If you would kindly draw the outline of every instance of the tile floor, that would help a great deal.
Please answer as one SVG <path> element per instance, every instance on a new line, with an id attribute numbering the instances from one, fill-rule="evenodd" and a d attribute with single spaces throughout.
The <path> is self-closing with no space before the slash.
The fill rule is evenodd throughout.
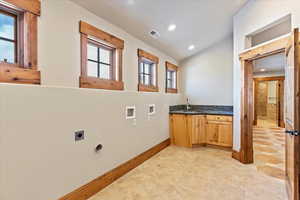
<path id="1" fill-rule="evenodd" d="M 119 179 L 115 182 L 88 200 L 221 200 L 286 200 L 285 186 L 283 180 L 270 176 L 260 172 L 261 170 L 257 170 L 258 165 L 244 165 L 231 158 L 231 152 L 203 147 L 193 149 L 170 146 L 138 167 Z M 276 159 L 270 161 L 272 165 L 280 165 Z M 261 149 L 267 148 L 267 152 L 274 150 L 261 145 Z M 267 169 L 265 169 L 261 171 L 267 171 Z"/>

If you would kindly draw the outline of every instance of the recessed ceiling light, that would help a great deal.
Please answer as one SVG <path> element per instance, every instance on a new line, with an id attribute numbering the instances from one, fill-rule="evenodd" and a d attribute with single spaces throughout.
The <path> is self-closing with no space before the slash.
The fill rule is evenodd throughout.
<path id="1" fill-rule="evenodd" d="M 264 69 L 260 69 L 261 72 L 263 72 L 267 70 L 263 68 Z"/>
<path id="2" fill-rule="evenodd" d="M 194 50 L 195 48 L 195 46 L 193 45 L 191 45 L 187 48 L 190 50 Z"/>
<path id="3" fill-rule="evenodd" d="M 174 24 L 170 24 L 168 28 L 169 31 L 174 31 L 176 29 L 176 25 Z"/>

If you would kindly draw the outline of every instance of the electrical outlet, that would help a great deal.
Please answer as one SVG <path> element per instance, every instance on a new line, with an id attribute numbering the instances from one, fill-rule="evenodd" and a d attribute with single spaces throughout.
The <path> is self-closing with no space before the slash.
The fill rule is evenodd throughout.
<path id="1" fill-rule="evenodd" d="M 79 130 L 81 131 L 76 131 L 75 134 L 75 141 L 85 140 L 84 139 L 84 130 Z"/>
<path id="2" fill-rule="evenodd" d="M 126 106 L 126 119 L 135 119 L 136 117 L 136 107 L 134 106 Z"/>
<path id="3" fill-rule="evenodd" d="M 148 106 L 148 117 L 150 115 L 154 115 L 156 113 L 155 104 L 151 104 L 149 105 Z"/>

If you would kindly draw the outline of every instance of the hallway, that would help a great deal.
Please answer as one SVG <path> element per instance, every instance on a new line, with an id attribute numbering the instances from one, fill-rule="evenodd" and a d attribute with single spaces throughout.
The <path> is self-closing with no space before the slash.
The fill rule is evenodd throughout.
<path id="1" fill-rule="evenodd" d="M 284 129 L 278 128 L 254 128 L 253 133 L 254 158 L 254 163 L 259 171 L 269 176 L 284 180 L 285 176 L 284 177 L 285 171 L 284 173 L 285 167 L 285 138 Z"/>
<path id="2" fill-rule="evenodd" d="M 208 148 L 198 148 L 192 149 L 170 146 L 155 156 L 127 174 L 94 196 L 89 200 L 215 200 L 219 199 L 228 200 L 265 200 L 269 199 L 276 200 L 285 200 L 286 198 L 284 181 L 280 179 L 274 178 L 258 171 L 255 165 L 244 165 L 231 158 L 231 152 Z M 259 137 L 260 131 L 256 131 Z"/>
<path id="3" fill-rule="evenodd" d="M 262 116 L 258 116 L 257 123 L 256 127 L 265 128 L 274 128 L 278 127 L 278 123 L 277 125 L 276 120 L 269 119 L 266 117 Z"/>

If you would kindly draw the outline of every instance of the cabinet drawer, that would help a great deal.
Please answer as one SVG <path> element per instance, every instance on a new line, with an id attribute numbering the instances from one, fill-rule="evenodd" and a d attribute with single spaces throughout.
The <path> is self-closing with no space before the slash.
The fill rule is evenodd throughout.
<path id="1" fill-rule="evenodd" d="M 232 117 L 230 116 L 226 116 L 212 115 L 207 115 L 207 120 L 210 121 L 219 121 L 232 122 Z"/>

